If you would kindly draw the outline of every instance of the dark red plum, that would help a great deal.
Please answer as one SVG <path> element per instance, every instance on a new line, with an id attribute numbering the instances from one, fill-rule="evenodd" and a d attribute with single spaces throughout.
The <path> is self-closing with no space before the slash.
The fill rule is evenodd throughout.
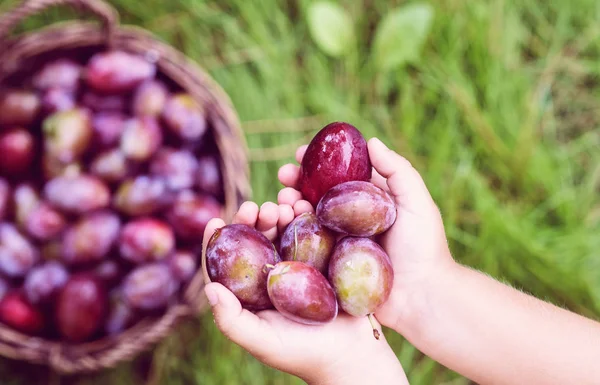
<path id="1" fill-rule="evenodd" d="M 12 196 L 11 188 L 7 180 L 1 177 L 0 178 L 0 222 L 4 221 L 8 217 L 11 206 L 11 194 Z"/>
<path id="2" fill-rule="evenodd" d="M 171 208 L 167 213 L 167 219 L 173 228 L 177 236 L 186 240 L 201 240 L 206 226 L 211 219 L 220 216 L 222 212 L 222 208 L 219 202 L 210 195 L 203 194 L 197 195 L 190 191 L 183 191 L 178 196 L 175 202 Z"/>
<path id="3" fill-rule="evenodd" d="M 94 145 L 102 149 L 117 147 L 124 129 L 125 121 L 127 120 L 126 116 L 120 113 L 103 112 L 95 114 L 92 120 L 93 138 Z"/>
<path id="4" fill-rule="evenodd" d="M 16 291 L 14 291 L 7 294 L 0 302 L 0 322 L 1 322 L 21 332 L 31 335 L 36 335 L 42 331 L 45 325 L 45 320 L 41 311 L 28 302 L 23 293 Z"/>
<path id="5" fill-rule="evenodd" d="M 180 251 L 182 250 L 174 252 L 169 258 L 168 261 L 170 269 L 172 274 L 179 282 L 184 283 L 188 282 L 195 274 L 197 270 L 197 264 L 195 255 L 191 252 L 187 251 Z"/>
<path id="6" fill-rule="evenodd" d="M 0 126 L 28 126 L 35 122 L 39 115 L 41 108 L 41 102 L 39 96 L 34 92 L 23 90 L 6 90 L 0 94 Z"/>
<path id="7" fill-rule="evenodd" d="M 142 57 L 122 51 L 108 51 L 95 54 L 89 61 L 85 70 L 85 80 L 88 85 L 95 90 L 104 93 L 122 93 L 131 91 L 143 82 L 154 77 L 156 73 L 156 66 Z"/>
<path id="8" fill-rule="evenodd" d="M 95 157 L 90 165 L 90 173 L 100 178 L 109 183 L 121 181 L 127 177 L 130 172 L 131 167 L 125 155 L 118 149 L 111 149 L 113 150 L 108 150 L 99 154 Z"/>
<path id="9" fill-rule="evenodd" d="M 359 181 L 350 181 L 338 185 L 329 190 L 323 197 L 316 208 L 316 213 L 320 223 L 329 228 L 338 232 L 354 236 L 369 237 L 383 233 L 393 225 L 396 219 L 397 212 L 395 204 L 390 195 L 380 188 L 369 182 Z"/>
<path id="10" fill-rule="evenodd" d="M 315 207 L 326 192 L 333 187 L 341 183 L 354 180 L 367 181 L 371 179 L 372 169 L 367 147 L 367 142 L 358 129 L 347 123 L 335 122 L 327 125 L 316 134 L 309 144 L 302 161 L 300 171 L 299 188 L 303 196 L 307 200 Z"/>
<path id="11" fill-rule="evenodd" d="M 107 186 L 99 179 L 90 175 L 81 174 L 83 175 L 71 176 L 66 175 L 58 177 L 51 180 L 44 186 L 44 195 L 47 201 L 60 210 L 66 212 L 76 214 L 83 214 L 95 210 L 107 207 L 110 202 L 110 192 Z"/>
<path id="12" fill-rule="evenodd" d="M 22 128 L 13 128 L 0 132 L 0 158 L 0 175 L 16 176 L 29 170 L 35 157 L 36 147 L 35 139 L 30 132 Z"/>
<path id="13" fill-rule="evenodd" d="M 136 309 L 146 311 L 156 310 L 165 308 L 174 298 L 174 296 L 179 288 L 178 282 L 173 278 L 167 265 L 160 263 L 152 263 L 139 266 L 132 270 L 129 275 L 125 278 L 122 288 L 124 298 L 127 304 Z"/>
<path id="14" fill-rule="evenodd" d="M 64 163 L 72 162 L 82 156 L 89 147 L 93 132 L 91 125 L 91 117 L 89 111 L 82 109 L 73 109 L 58 112 L 48 117 L 43 124 L 43 129 L 45 137 L 44 144 L 47 153 L 60 161 Z"/>
<path id="15" fill-rule="evenodd" d="M 167 102 L 163 111 L 162 116 L 167 128 L 184 141 L 198 141 L 203 137 L 207 129 L 207 123 L 203 106 L 199 103 L 189 94 L 180 93 L 172 96 Z"/>
<path id="16" fill-rule="evenodd" d="M 101 261 L 106 258 L 118 239 L 121 227 L 121 223 L 119 217 L 115 214 L 107 210 L 95 212 L 83 217 L 71 227 L 66 232 L 63 238 L 62 247 L 62 260 L 68 265 L 81 265 Z"/>
<path id="17" fill-rule="evenodd" d="M 196 184 L 199 189 L 218 198 L 222 197 L 223 193 L 223 185 L 221 172 L 218 160 L 215 156 L 209 155 L 199 157 L 196 177 Z"/>
<path id="18" fill-rule="evenodd" d="M 0 223 L 0 271 L 7 276 L 17 278 L 25 276 L 30 269 L 39 261 L 39 253 L 35 246 L 22 234 L 20 233 L 14 225 L 7 223 Z"/>
<path id="19" fill-rule="evenodd" d="M 44 92 L 41 98 L 42 108 L 44 115 L 49 115 L 53 114 L 57 112 L 70 110 L 76 107 L 76 97 L 73 91 L 67 89 L 57 88 L 51 88 Z"/>
<path id="20" fill-rule="evenodd" d="M 67 223 L 65 217 L 59 212 L 46 203 L 42 202 L 34 208 L 30 212 L 26 219 L 24 227 L 26 231 L 30 236 L 39 241 L 49 241 L 58 238 L 65 228 Z"/>
<path id="21" fill-rule="evenodd" d="M 32 83 L 35 88 L 42 91 L 50 89 L 57 89 L 74 90 L 78 88 L 82 72 L 82 67 L 77 63 L 69 59 L 57 59 L 46 64 L 33 76 Z"/>
<path id="22" fill-rule="evenodd" d="M 373 313 L 386 302 L 389 297 L 393 285 L 394 273 L 390 258 L 378 244 L 368 238 L 346 237 L 338 242 L 330 261 L 328 277 L 335 291 L 340 307 L 347 313 L 356 317 L 366 316 Z"/>
<path id="23" fill-rule="evenodd" d="M 307 212 L 300 215 L 293 220 L 286 228 L 281 236 L 280 247 L 281 258 L 285 261 L 298 261 L 303 262 L 315 268 L 326 276 L 330 257 L 336 244 L 336 234 L 319 223 L 315 214 L 311 212 Z"/>
<path id="24" fill-rule="evenodd" d="M 105 288 L 101 282 L 91 274 L 83 273 L 79 273 L 71 277 L 58 295 L 55 308 L 55 321 L 59 332 L 62 338 L 70 342 L 82 342 L 91 339 L 103 326 L 107 315 L 108 307 L 108 296 Z"/>
<path id="25" fill-rule="evenodd" d="M 192 153 L 184 150 L 179 150 L 172 148 L 166 147 L 159 150 L 153 158 L 150 164 L 150 173 L 155 176 L 163 179 L 170 190 L 179 190 L 191 188 L 194 184 L 198 167 L 198 161 Z"/>
<path id="26" fill-rule="evenodd" d="M 132 111 L 137 116 L 148 116 L 159 117 L 165 106 L 168 96 L 168 89 L 162 82 L 155 80 L 151 80 L 141 84 L 135 91 L 132 102 Z"/>
<path id="27" fill-rule="evenodd" d="M 256 311 L 273 308 L 267 292 L 267 279 L 268 273 L 267 264 L 276 265 L 281 260 L 273 244 L 261 233 L 249 226 L 240 224 L 231 224 L 216 230 L 208 242 L 202 266 L 209 281 L 220 283 L 229 289 L 240 301 L 244 308 Z"/>
<path id="28" fill-rule="evenodd" d="M 269 298 L 276 309 L 287 318 L 300 323 L 311 325 L 321 325 L 333 321 L 338 313 L 338 305 L 334 291 L 325 277 L 316 269 L 304 263 L 296 261 L 285 261 L 277 264 L 269 273 L 267 284 Z"/>
<path id="29" fill-rule="evenodd" d="M 149 218 L 142 218 L 130 222 L 125 225 L 120 235 L 119 244 L 120 253 L 123 258 L 131 262 L 138 264 L 156 261 L 165 259 L 173 250 L 175 245 L 175 237 L 170 227 L 165 223 L 157 219 Z"/>
<path id="30" fill-rule="evenodd" d="M 32 269 L 26 277 L 24 284 L 24 291 L 29 302 L 36 305 L 40 304 L 47 305 L 53 302 L 57 294 L 65 285 L 69 278 L 69 273 L 64 266 L 57 262 L 51 261 Z"/>
<path id="31" fill-rule="evenodd" d="M 131 216 L 140 216 L 153 214 L 163 209 L 174 200 L 173 199 L 163 180 L 142 175 L 132 179 L 125 180 L 119 187 L 114 196 L 113 200 L 115 208 L 124 214 Z"/>
<path id="32" fill-rule="evenodd" d="M 148 117 L 129 119 L 124 125 L 124 130 L 120 140 L 120 148 L 123 154 L 128 158 L 139 162 L 148 160 L 158 149 L 162 142 L 162 132 L 158 123 L 154 118 Z"/>

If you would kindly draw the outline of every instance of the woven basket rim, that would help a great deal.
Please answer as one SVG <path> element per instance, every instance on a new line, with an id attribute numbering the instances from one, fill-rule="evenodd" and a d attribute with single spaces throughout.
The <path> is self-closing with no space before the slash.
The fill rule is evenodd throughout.
<path id="1" fill-rule="evenodd" d="M 175 324 L 183 319 L 196 316 L 207 306 L 202 290 L 204 283 L 201 266 L 185 289 L 180 303 L 172 307 L 157 319 L 145 320 L 116 337 L 104 337 L 96 341 L 74 344 L 28 336 L 0 324 L 0 354 L 9 358 L 47 365 L 58 372 L 71 374 L 95 371 L 115 366 L 119 362 L 133 358 L 165 337 Z M 213 124 L 220 156 L 225 194 L 225 205 L 224 220 L 230 220 L 240 203 L 252 194 L 249 181 L 248 148 L 235 109 L 228 95 L 199 65 L 150 32 L 140 27 L 119 25 L 113 29 L 111 47 L 139 53 L 149 45 L 158 52 L 157 64 L 162 73 L 195 97 L 205 92 L 203 102 L 209 104 L 209 118 Z M 0 84 L 9 76 L 2 76 L 2 72 L 11 73 L 10 67 L 32 57 L 31 52 L 37 51 L 40 55 L 63 43 L 54 41 L 58 35 L 65 35 L 64 40 L 70 42 L 72 49 L 95 47 L 104 45 L 104 29 L 96 23 L 75 20 L 56 23 L 37 30 L 23 33 L 5 40 L 5 48 L 0 51 Z M 154 335 L 136 345 L 136 341 L 126 340 L 130 331 L 138 337 L 146 335 L 136 329 L 157 324 L 166 319 L 166 325 Z M 131 344 L 114 355 L 104 354 L 104 362 L 94 361 L 94 356 L 99 349 L 103 354 L 120 344 Z M 40 45 L 27 48 L 30 43 Z"/>

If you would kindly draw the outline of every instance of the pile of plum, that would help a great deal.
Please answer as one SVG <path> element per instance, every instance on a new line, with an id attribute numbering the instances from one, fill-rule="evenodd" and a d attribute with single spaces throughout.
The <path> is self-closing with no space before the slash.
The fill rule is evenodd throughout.
<path id="1" fill-rule="evenodd" d="M 162 77 L 155 63 L 141 56 L 119 51 L 103 51 L 80 61 L 69 58 L 58 58 L 45 64 L 21 87 L 0 89 L 0 322 L 23 333 L 70 342 L 90 341 L 107 335 L 117 335 L 145 315 L 160 315 L 178 299 L 185 285 L 197 271 L 203 233 L 207 221 L 222 214 L 223 196 L 220 162 L 203 105 Z"/>
<path id="2" fill-rule="evenodd" d="M 246 225 L 234 224 L 217 229 L 208 242 L 203 261 L 204 275 L 211 281 L 221 283 L 233 292 L 247 310 L 256 311 L 274 308 L 285 316 L 299 323 L 317 325 L 330 322 L 338 316 L 338 306 L 345 312 L 356 317 L 370 316 L 388 299 L 393 285 L 393 268 L 389 257 L 375 239 L 386 231 L 395 223 L 397 213 L 394 201 L 388 193 L 370 182 L 372 169 L 365 139 L 357 129 L 348 123 L 336 122 L 324 127 L 310 142 L 301 164 L 299 186 L 303 197 L 316 207 L 315 213 L 305 213 L 298 216 L 290 223 L 275 243 L 270 242 L 263 234 Z M 374 337 L 379 339 L 379 333 L 374 326 Z"/>

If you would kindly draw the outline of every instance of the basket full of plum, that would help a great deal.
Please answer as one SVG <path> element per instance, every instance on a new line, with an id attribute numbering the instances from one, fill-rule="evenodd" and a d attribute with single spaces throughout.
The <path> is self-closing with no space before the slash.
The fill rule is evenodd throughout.
<path id="1" fill-rule="evenodd" d="M 197 316 L 205 307 L 201 264 L 202 236 L 207 222 L 214 217 L 230 218 L 249 192 L 245 143 L 233 107 L 224 92 L 196 64 L 143 30 L 118 26 L 115 10 L 99 0 L 59 0 L 95 15 L 100 23 L 77 21 L 15 36 L 9 33 L 24 17 L 56 3 L 48 0 L 28 0 L 0 17 L 0 355 L 46 365 L 62 373 L 74 373 L 100 370 L 136 356 L 166 336 L 182 318 Z"/>

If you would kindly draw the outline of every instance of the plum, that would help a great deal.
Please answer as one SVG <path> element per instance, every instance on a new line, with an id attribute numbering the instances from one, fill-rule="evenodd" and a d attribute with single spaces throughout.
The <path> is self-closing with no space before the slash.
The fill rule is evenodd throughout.
<path id="1" fill-rule="evenodd" d="M 297 322 L 310 325 L 321 325 L 333 321 L 338 313 L 338 305 L 334 291 L 324 275 L 314 268 L 302 262 L 294 261 L 283 261 L 274 266 L 268 274 L 267 287 L 269 297 L 275 308 L 286 317 Z"/>
<path id="2" fill-rule="evenodd" d="M 90 175 L 83 174 L 75 176 L 67 175 L 60 176 L 49 181 L 44 187 L 44 195 L 47 201 L 55 207 L 64 212 L 76 214 L 83 214 L 95 210 L 107 207 L 110 202 L 110 191 L 106 185 L 99 179 Z"/>
<path id="3" fill-rule="evenodd" d="M 7 180 L 1 177 L 0 178 L 0 222 L 4 221 L 8 217 L 11 204 L 11 188 Z"/>
<path id="4" fill-rule="evenodd" d="M 7 223 L 0 223 L 0 271 L 8 276 L 17 278 L 25 276 L 30 269 L 39 261 L 39 252 L 34 246 L 24 235 L 20 233 L 14 225 Z"/>
<path id="5" fill-rule="evenodd" d="M 135 220 L 128 223 L 124 226 L 119 238 L 119 248 L 121 255 L 125 260 L 138 264 L 156 261 L 164 259 L 173 251 L 175 244 L 175 237 L 170 227 L 165 223 L 157 219 L 147 217 Z"/>
<path id="6" fill-rule="evenodd" d="M 94 115 L 92 121 L 93 137 L 93 141 L 96 146 L 101 149 L 111 148 L 117 146 L 120 140 L 124 127 L 125 122 L 127 119 L 125 115 L 117 112 L 101 112 Z"/>
<path id="7" fill-rule="evenodd" d="M 26 218 L 24 226 L 26 232 L 32 237 L 39 241 L 49 241 L 58 237 L 62 233 L 66 226 L 66 220 L 64 216 L 45 202 L 42 202 L 31 210 Z"/>
<path id="8" fill-rule="evenodd" d="M 51 88 L 44 92 L 41 98 L 42 108 L 44 115 L 49 115 L 53 114 L 57 112 L 69 110 L 75 108 L 76 104 L 76 97 L 73 91 L 65 89 L 59 88 Z"/>
<path id="9" fill-rule="evenodd" d="M 367 181 L 371 179 L 372 168 L 365 139 L 357 128 L 347 123 L 341 122 L 333 122 L 321 129 L 310 142 L 302 161 L 300 169 L 299 188 L 304 198 L 315 207 L 323 195 L 331 188 L 341 183 L 354 180 Z"/>
<path id="10" fill-rule="evenodd" d="M 35 335 L 41 332 L 45 325 L 45 321 L 43 313 L 29 302 L 27 300 L 24 294 L 18 291 L 11 291 L 0 302 L 0 321 L 5 324 L 17 330 L 30 335 Z"/>
<path id="11" fill-rule="evenodd" d="M 135 267 L 124 280 L 122 286 L 123 295 L 126 302 L 135 309 L 147 311 L 162 309 L 166 307 L 173 298 L 179 288 L 179 284 L 173 277 L 167 265 L 160 263 L 151 263 Z"/>
<path id="12" fill-rule="evenodd" d="M 14 219 L 19 226 L 24 227 L 29 215 L 40 203 L 40 196 L 31 183 L 21 183 L 14 188 L 13 195 Z"/>
<path id="13" fill-rule="evenodd" d="M 69 265 L 80 265 L 103 260 L 109 253 L 116 242 L 118 238 L 121 227 L 121 223 L 119 217 L 115 214 L 107 210 L 95 212 L 83 217 L 65 232 L 62 242 L 62 258 L 63 262 Z"/>
<path id="14" fill-rule="evenodd" d="M 91 115 L 88 110 L 76 108 L 69 110 L 57 112 L 44 120 L 43 127 L 45 138 L 44 144 L 46 152 L 60 161 L 64 163 L 72 162 L 82 156 L 89 147 L 92 137 Z"/>
<path id="15" fill-rule="evenodd" d="M 282 260 L 287 261 L 298 261 L 303 262 L 319 270 L 323 274 L 326 276 L 330 258 L 336 243 L 336 234 L 332 231 L 320 224 L 315 214 L 311 212 L 307 212 L 300 215 L 293 220 L 286 228 L 281 236 L 280 245 L 280 251 Z"/>
<path id="16" fill-rule="evenodd" d="M 0 126 L 28 126 L 35 122 L 41 110 L 41 102 L 39 96 L 34 92 L 23 90 L 10 89 L 0 93 Z"/>
<path id="17" fill-rule="evenodd" d="M 373 313 L 388 300 L 393 284 L 394 274 L 390 258 L 378 244 L 369 238 L 351 237 L 344 237 L 336 246 L 330 261 L 328 276 L 336 294 L 340 307 L 347 313 L 356 317 L 362 317 Z"/>
<path id="18" fill-rule="evenodd" d="M 212 155 L 205 155 L 198 158 L 198 163 L 196 177 L 196 186 L 202 191 L 212 195 L 219 199 L 223 194 L 223 187 L 221 171 L 219 165 L 219 163 L 216 157 Z"/>
<path id="19" fill-rule="evenodd" d="M 17 176 L 30 168 L 35 157 L 36 147 L 35 139 L 30 132 L 22 128 L 17 127 L 0 132 L 0 158 L 0 175 Z"/>
<path id="20" fill-rule="evenodd" d="M 201 239 L 207 224 L 212 218 L 221 216 L 222 208 L 219 202 L 215 200 L 212 196 L 204 194 L 197 194 L 186 190 L 179 194 L 170 210 L 166 214 L 168 220 L 178 237 L 185 240 Z"/>
<path id="21" fill-rule="evenodd" d="M 170 190 L 180 190 L 190 188 L 194 185 L 196 175 L 198 167 L 198 162 L 192 153 L 184 150 L 179 150 L 168 147 L 164 147 L 157 152 L 150 164 L 150 173 L 155 176 L 163 179 Z"/>
<path id="22" fill-rule="evenodd" d="M 72 276 L 65 285 L 58 295 L 55 307 L 55 321 L 59 332 L 62 338 L 70 342 L 82 342 L 88 340 L 98 332 L 104 324 L 108 309 L 108 296 L 105 288 L 99 279 L 88 273 L 79 273 Z"/>
<path id="23" fill-rule="evenodd" d="M 135 115 L 140 116 L 150 116 L 157 117 L 162 113 L 168 97 L 168 90 L 164 83 L 156 80 L 151 80 L 141 84 L 136 90 L 133 96 L 132 105 L 132 110 Z"/>
<path id="24" fill-rule="evenodd" d="M 353 236 L 370 237 L 387 231 L 395 222 L 397 213 L 395 204 L 390 195 L 380 188 L 369 182 L 361 181 L 350 181 L 338 185 L 329 190 L 320 201 L 316 209 L 316 215 L 321 224 L 333 230 Z"/>
<path id="25" fill-rule="evenodd" d="M 127 106 L 127 99 L 121 95 L 109 95 L 101 94 L 88 90 L 83 93 L 81 100 L 81 105 L 97 113 L 122 113 L 126 112 Z"/>
<path id="26" fill-rule="evenodd" d="M 69 274 L 65 267 L 56 261 L 51 261 L 32 269 L 25 278 L 24 289 L 27 299 L 33 304 L 42 304 L 46 305 L 51 303 L 54 299 L 56 295 L 65 285 L 69 278 Z"/>
<path id="27" fill-rule="evenodd" d="M 33 76 L 32 83 L 35 88 L 42 91 L 50 89 L 57 89 L 74 90 L 78 88 L 79 82 L 82 72 L 82 67 L 77 63 L 69 59 L 65 59 L 61 58 L 47 63 Z"/>
<path id="28" fill-rule="evenodd" d="M 241 224 L 231 224 L 216 230 L 209 240 L 203 259 L 203 270 L 207 281 L 217 282 L 222 284 L 230 290 L 240 301 L 244 308 L 255 311 L 268 309 L 273 307 L 268 295 L 267 286 L 268 271 L 266 265 L 275 265 L 281 261 L 280 257 L 272 243 L 260 232 L 249 226 Z"/>
<path id="29" fill-rule="evenodd" d="M 124 154 L 118 149 L 111 149 L 113 150 L 108 150 L 97 155 L 92 161 L 90 165 L 90 173 L 102 179 L 107 182 L 118 182 L 124 179 L 130 172 L 130 165 Z"/>
<path id="30" fill-rule="evenodd" d="M 131 216 L 142 216 L 152 214 L 162 210 L 172 202 L 173 198 L 168 190 L 164 181 L 160 179 L 143 175 L 139 175 L 133 179 L 128 179 L 121 183 L 114 196 L 113 203 L 116 209 L 122 213 Z"/>
<path id="31" fill-rule="evenodd" d="M 120 148 L 122 152 L 126 157 L 135 161 L 147 161 L 158 149 L 162 142 L 162 131 L 157 121 L 151 117 L 142 117 L 128 120 L 124 123 L 123 132 L 120 141 Z"/>
<path id="32" fill-rule="evenodd" d="M 205 116 L 205 112 L 203 106 L 194 99 L 191 95 L 183 93 L 178 93 L 169 98 L 162 113 L 162 117 L 168 129 L 184 141 L 197 141 L 201 139 L 207 130 L 207 124 Z"/>
<path id="33" fill-rule="evenodd" d="M 196 259 L 195 255 L 191 252 L 187 251 L 178 250 L 171 255 L 168 260 L 169 266 L 171 270 L 171 274 L 181 283 L 185 283 L 191 280 L 197 270 L 197 266 Z"/>
<path id="34" fill-rule="evenodd" d="M 113 290 L 110 295 L 109 300 L 109 312 L 104 327 L 105 333 L 109 336 L 114 336 L 119 334 L 132 325 L 136 319 L 136 314 L 134 310 L 125 300 L 121 290 Z"/>
<path id="35" fill-rule="evenodd" d="M 146 60 L 141 56 L 121 51 L 114 50 L 95 54 L 89 61 L 85 70 L 85 80 L 88 85 L 95 90 L 104 93 L 122 93 L 131 91 L 144 81 L 153 78 L 156 73 L 156 65 Z"/>

